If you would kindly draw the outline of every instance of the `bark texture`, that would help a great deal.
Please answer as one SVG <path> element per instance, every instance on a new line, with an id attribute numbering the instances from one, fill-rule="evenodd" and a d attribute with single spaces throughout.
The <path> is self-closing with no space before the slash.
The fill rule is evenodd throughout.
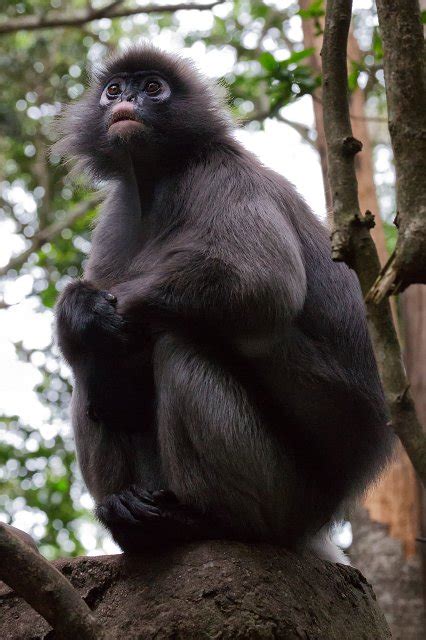
<path id="1" fill-rule="evenodd" d="M 55 566 L 67 577 L 106 628 L 115 639 L 229 639 L 336 640 L 379 640 L 391 638 L 390 632 L 369 585 L 356 569 L 324 562 L 312 557 L 302 558 L 271 545 L 249 545 L 218 541 L 187 545 L 155 554 L 134 556 L 85 557 L 54 562 Z M 0 585 L 0 637 L 4 640 L 53 640 L 59 636 L 49 631 L 49 625 L 6 586 Z"/>
<path id="2" fill-rule="evenodd" d="M 323 91 L 324 121 L 328 152 L 329 178 L 332 192 L 334 212 L 334 226 L 332 236 L 332 254 L 334 259 L 344 261 L 356 271 L 364 296 L 368 293 L 379 271 L 380 265 L 376 248 L 369 232 L 371 217 L 360 213 L 354 162 L 354 156 L 362 149 L 362 144 L 353 137 L 349 115 L 347 92 L 347 60 L 346 53 L 352 5 L 351 0 L 328 0 L 326 7 L 326 17 L 322 55 L 323 63 Z M 367 318 L 376 358 L 391 414 L 392 426 L 402 442 L 419 476 L 426 486 L 426 437 L 416 415 L 403 364 L 399 345 L 387 298 L 376 304 L 367 298 Z"/>
<path id="3" fill-rule="evenodd" d="M 389 127 L 394 154 L 396 173 L 397 219 L 399 231 L 396 249 L 372 293 L 379 300 L 383 295 L 403 290 L 411 283 L 426 283 L 426 189 L 425 185 L 426 165 L 426 73 L 424 40 L 418 0 L 376 0 L 384 53 L 384 69 L 388 109 Z"/>

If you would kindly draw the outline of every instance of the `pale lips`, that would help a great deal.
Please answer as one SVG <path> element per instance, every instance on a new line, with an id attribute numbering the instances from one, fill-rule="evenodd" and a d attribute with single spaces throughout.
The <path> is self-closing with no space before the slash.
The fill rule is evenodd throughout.
<path id="1" fill-rule="evenodd" d="M 109 128 L 122 122 L 124 126 L 128 125 L 132 126 L 140 126 L 142 123 L 137 119 L 134 108 L 133 104 L 129 102 L 123 102 L 113 106 L 110 121 Z"/>

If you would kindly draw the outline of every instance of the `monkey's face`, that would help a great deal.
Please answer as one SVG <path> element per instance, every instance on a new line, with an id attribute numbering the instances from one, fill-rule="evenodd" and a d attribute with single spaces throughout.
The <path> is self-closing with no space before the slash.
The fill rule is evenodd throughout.
<path id="1" fill-rule="evenodd" d="M 167 104 L 171 100 L 172 92 L 168 82 L 158 74 L 145 72 L 122 74 L 112 78 L 107 82 L 100 99 L 100 106 L 104 113 L 104 120 L 109 140 L 113 143 L 125 143 L 137 150 L 138 144 L 155 140 L 159 141 L 160 134 L 164 131 L 164 120 L 167 113 Z"/>
<path id="2" fill-rule="evenodd" d="M 58 125 L 62 138 L 55 147 L 55 152 L 75 160 L 77 171 L 89 171 L 97 180 L 115 176 L 127 168 L 121 153 L 128 153 L 146 168 L 152 167 L 155 172 L 167 169 L 168 163 L 181 163 L 185 155 L 189 156 L 214 140 L 218 144 L 230 129 L 230 121 L 210 83 L 197 73 L 189 62 L 174 55 L 162 52 L 149 45 L 133 47 L 122 54 L 111 58 L 93 74 L 91 85 L 82 99 L 65 109 Z"/>

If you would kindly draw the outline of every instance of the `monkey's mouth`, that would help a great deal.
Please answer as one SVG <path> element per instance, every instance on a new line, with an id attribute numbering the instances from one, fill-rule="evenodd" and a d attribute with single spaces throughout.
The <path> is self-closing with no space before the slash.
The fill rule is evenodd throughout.
<path id="1" fill-rule="evenodd" d="M 138 119 L 134 111 L 130 109 L 125 108 L 123 109 L 118 109 L 113 113 L 109 122 L 108 129 L 109 129 L 118 123 L 128 123 L 126 124 L 133 123 L 130 125 L 137 125 L 141 126 L 142 122 Z"/>

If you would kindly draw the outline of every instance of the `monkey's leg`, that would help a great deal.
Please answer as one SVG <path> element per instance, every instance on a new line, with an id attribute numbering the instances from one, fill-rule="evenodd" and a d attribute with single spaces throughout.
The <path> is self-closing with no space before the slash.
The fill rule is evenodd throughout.
<path id="1" fill-rule="evenodd" d="M 288 488 L 297 486 L 294 468 L 243 386 L 214 353 L 206 352 L 190 341 L 172 333 L 159 338 L 154 350 L 154 373 L 157 392 L 158 437 L 162 467 L 167 489 L 172 490 L 181 503 L 191 505 L 224 529 L 229 537 L 244 539 L 274 539 L 284 537 L 287 524 Z M 216 537 L 213 527 L 210 537 Z"/>
<path id="2" fill-rule="evenodd" d="M 123 550 L 138 551 L 147 546 L 160 545 L 176 540 L 227 538 L 253 540 L 281 538 L 286 522 L 286 481 L 294 487 L 291 466 L 255 411 L 245 390 L 214 358 L 203 354 L 198 347 L 177 336 L 169 334 L 158 338 L 153 355 L 157 408 L 158 445 L 165 492 L 150 493 L 133 488 L 107 497 L 98 505 L 96 512 Z"/>

